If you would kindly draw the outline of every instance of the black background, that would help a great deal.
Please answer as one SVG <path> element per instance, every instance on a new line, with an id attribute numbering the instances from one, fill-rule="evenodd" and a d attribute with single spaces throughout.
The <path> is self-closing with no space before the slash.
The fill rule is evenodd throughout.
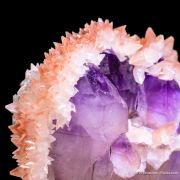
<path id="1" fill-rule="evenodd" d="M 0 111 L 1 109 L 0 121 L 0 180 L 19 179 L 11 176 L 9 176 L 9 171 L 16 166 L 16 161 L 11 159 L 11 153 L 15 150 L 15 146 L 10 141 L 10 132 L 7 126 L 11 124 L 11 113 L 4 109 L 4 106 L 12 102 L 12 96 L 18 91 L 20 82 L 24 79 L 25 70 L 29 68 L 31 64 L 42 63 L 44 58 L 44 52 L 47 52 L 53 46 L 53 42 L 60 42 L 60 37 L 65 34 L 65 31 L 73 32 L 72 31 L 78 32 L 79 28 L 84 26 L 85 23 L 91 20 L 95 20 L 99 17 L 113 21 L 115 27 L 126 24 L 128 33 L 133 34 L 137 34 L 142 37 L 149 26 L 153 27 L 154 31 L 158 34 L 162 33 L 167 37 L 171 35 L 175 37 L 175 49 L 180 52 L 179 10 L 178 9 L 179 6 L 172 1 L 165 5 L 164 2 L 160 3 L 149 1 L 141 2 L 135 6 L 129 2 L 125 5 L 120 2 L 116 4 L 108 2 L 103 2 L 98 4 L 88 1 L 83 1 L 79 4 L 68 2 L 66 3 L 68 4 L 48 2 L 46 7 L 43 6 L 43 3 L 39 5 L 35 4 L 10 3 L 5 6 L 1 6 L 3 11 L 1 15 L 1 23 L 0 27 L 1 31 L 1 54 L 0 71 L 1 75 L 0 98 Z"/>

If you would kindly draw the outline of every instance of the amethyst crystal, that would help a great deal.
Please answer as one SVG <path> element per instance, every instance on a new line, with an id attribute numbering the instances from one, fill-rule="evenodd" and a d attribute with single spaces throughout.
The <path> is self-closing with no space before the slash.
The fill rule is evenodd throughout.
<path id="1" fill-rule="evenodd" d="M 73 180 L 91 180 L 93 173 L 94 169 L 97 165 L 96 162 L 104 156 L 110 149 L 111 144 L 117 139 L 120 134 L 127 132 L 128 122 L 128 110 L 126 105 L 124 101 L 119 94 L 116 88 L 107 77 L 103 74 L 99 68 L 94 65 L 88 64 L 89 70 L 86 76 L 82 77 L 77 83 L 76 87 L 79 91 L 75 96 L 70 99 L 75 104 L 76 112 L 72 112 L 72 119 L 68 128 L 67 126 L 62 129 L 57 130 L 54 135 L 57 139 L 52 148 L 50 155 L 54 158 L 54 162 L 52 164 L 56 180 Z"/>
<path id="2" fill-rule="evenodd" d="M 179 122 L 180 118 L 180 114 L 179 112 L 180 106 L 180 89 L 178 85 L 175 81 L 171 81 L 161 80 L 156 77 L 151 76 L 147 74 L 145 80 L 143 84 L 140 88 L 138 99 L 138 112 L 144 122 L 144 125 L 152 128 L 156 128 L 160 127 L 168 122 L 178 120 Z"/>
<path id="3" fill-rule="evenodd" d="M 177 107 L 180 105 L 180 90 L 175 81 L 167 81 L 158 79 L 147 74 L 143 85 L 136 83 L 133 76 L 133 66 L 128 64 L 128 58 L 121 63 L 113 52 L 109 53 L 106 52 L 104 58 L 98 67 L 92 64 L 87 64 L 88 69 L 86 75 L 80 78 L 75 87 L 78 91 L 75 96 L 70 99 L 75 106 L 76 111 L 71 113 L 72 118 L 68 127 L 67 125 L 62 129 L 58 129 L 54 134 L 56 140 L 52 145 L 50 155 L 54 160 L 49 168 L 49 177 L 53 177 L 57 180 L 114 180 L 117 178 L 112 174 L 116 174 L 122 177 L 130 177 L 136 174 L 141 164 L 141 159 L 135 146 L 131 144 L 125 134 L 128 130 L 128 118 L 139 117 L 144 126 L 154 128 L 159 127 L 170 121 L 177 119 L 178 115 Z"/>
<path id="4" fill-rule="evenodd" d="M 137 97 L 138 89 L 138 85 L 135 81 L 133 75 L 133 66 L 128 63 L 128 57 L 125 61 L 121 62 L 119 60 L 115 54 L 113 53 L 105 53 L 105 57 L 104 58 L 100 64 L 100 68 L 101 70 L 115 86 L 117 89 L 120 95 L 125 101 L 128 107 L 130 113 L 134 113 L 135 112 Z"/>

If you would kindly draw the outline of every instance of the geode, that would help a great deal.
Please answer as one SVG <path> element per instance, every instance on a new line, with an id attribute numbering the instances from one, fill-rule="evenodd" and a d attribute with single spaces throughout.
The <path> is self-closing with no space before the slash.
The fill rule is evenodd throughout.
<path id="1" fill-rule="evenodd" d="M 98 19 L 97 23 L 93 21 L 77 33 L 66 33 L 66 37 L 62 37 L 62 44 L 55 43 L 55 48 L 50 49 L 49 53 L 45 53 L 44 63 L 35 65 L 31 64 L 31 69 L 26 71 L 26 75 L 17 94 L 13 96 L 13 103 L 5 107 L 13 113 L 13 124 L 9 127 L 13 133 L 12 141 L 17 147 L 13 157 L 17 159 L 18 167 L 11 171 L 11 175 L 20 177 L 24 180 L 95 180 L 146 179 L 180 179 L 180 140 L 180 64 L 178 60 L 177 52 L 173 50 L 174 38 L 170 37 L 165 40 L 163 35 L 156 36 L 152 29 L 148 28 L 143 39 L 136 35 L 130 36 L 126 31 L 124 26 L 113 29 L 112 23 L 107 20 Z"/>

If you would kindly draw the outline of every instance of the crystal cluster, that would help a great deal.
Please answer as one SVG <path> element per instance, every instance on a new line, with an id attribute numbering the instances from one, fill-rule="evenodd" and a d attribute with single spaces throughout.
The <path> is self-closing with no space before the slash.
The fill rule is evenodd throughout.
<path id="1" fill-rule="evenodd" d="M 111 22 L 98 19 L 98 23 L 93 21 L 78 33 L 66 33 L 66 37 L 62 37 L 62 44 L 55 43 L 55 48 L 50 49 L 49 54 L 45 53 L 45 59 L 43 64 L 31 65 L 31 69 L 26 71 L 26 78 L 21 84 L 21 88 L 13 98 L 13 103 L 5 107 L 13 113 L 13 123 L 10 127 L 13 133 L 12 142 L 18 147 L 14 154 L 19 166 L 11 171 L 12 175 L 18 176 L 25 180 L 116 180 L 127 179 L 138 180 L 147 178 L 165 180 L 169 178 L 179 179 L 180 167 L 180 66 L 178 60 L 177 52 L 173 50 L 174 38 L 170 37 L 165 40 L 163 35 L 156 36 L 152 29 L 148 27 L 144 39 L 135 35 L 131 36 L 127 34 L 124 26 L 113 29 Z M 156 176 L 147 177 L 144 172 L 157 172 L 168 171 L 176 172 L 176 175 L 167 176 L 160 173 Z"/>

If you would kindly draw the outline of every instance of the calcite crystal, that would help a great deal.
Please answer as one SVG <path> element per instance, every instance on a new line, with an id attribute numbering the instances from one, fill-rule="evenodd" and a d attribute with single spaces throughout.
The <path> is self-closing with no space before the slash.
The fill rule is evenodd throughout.
<path id="1" fill-rule="evenodd" d="M 107 20 L 98 19 L 97 23 L 93 21 L 77 33 L 66 33 L 66 37 L 62 37 L 62 44 L 55 43 L 55 48 L 50 49 L 45 55 L 44 63 L 31 66 L 30 70 L 27 70 L 25 79 L 21 84 L 21 88 L 13 98 L 13 103 L 5 107 L 13 113 L 13 124 L 9 127 L 13 133 L 12 141 L 17 147 L 13 157 L 17 159 L 18 167 L 10 172 L 12 175 L 20 177 L 24 180 L 94 180 L 149 179 L 173 179 L 180 179 L 180 129 L 180 64 L 178 60 L 177 52 L 173 50 L 174 38 L 170 37 L 165 40 L 163 35 L 156 36 L 152 29 L 148 28 L 143 39 L 136 35 L 130 36 L 126 31 L 124 26 L 113 29 L 112 23 Z M 144 174 L 157 173 L 152 176 Z"/>

